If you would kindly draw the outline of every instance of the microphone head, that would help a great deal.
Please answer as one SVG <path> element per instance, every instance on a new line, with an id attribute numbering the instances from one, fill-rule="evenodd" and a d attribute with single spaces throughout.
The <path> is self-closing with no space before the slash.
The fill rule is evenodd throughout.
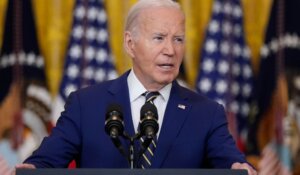
<path id="1" fill-rule="evenodd" d="M 158 131 L 159 126 L 158 123 L 158 116 L 157 109 L 154 104 L 150 103 L 146 103 L 142 106 L 140 116 L 140 130 L 141 134 L 146 136 L 147 137 L 153 138 L 156 134 Z"/>
<path id="2" fill-rule="evenodd" d="M 123 120 L 122 109 L 120 105 L 116 104 L 110 104 L 107 108 L 106 112 L 105 129 L 106 133 L 112 137 L 118 137 L 118 136 L 123 134 L 124 128 L 124 124 Z"/>
<path id="3" fill-rule="evenodd" d="M 141 121 L 145 119 L 144 118 L 148 115 L 146 115 L 147 113 L 151 114 L 154 119 L 158 120 L 158 116 L 157 109 L 155 105 L 151 103 L 146 103 L 142 106 L 140 114 L 140 119 Z"/>
<path id="4" fill-rule="evenodd" d="M 106 112 L 106 121 L 110 116 L 111 118 L 112 113 L 114 113 L 120 117 L 122 120 L 123 118 L 122 113 L 122 109 L 120 105 L 118 104 L 111 104 L 107 107 Z"/>

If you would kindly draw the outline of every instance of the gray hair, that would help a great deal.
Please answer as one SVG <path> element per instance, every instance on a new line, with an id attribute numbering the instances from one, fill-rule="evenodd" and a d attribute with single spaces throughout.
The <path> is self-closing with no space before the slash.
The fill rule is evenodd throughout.
<path id="1" fill-rule="evenodd" d="M 125 29 L 125 31 L 129 31 L 133 33 L 134 34 L 136 34 L 137 31 L 136 30 L 138 22 L 138 20 L 137 19 L 141 11 L 148 8 L 157 7 L 161 7 L 174 8 L 179 10 L 182 11 L 180 6 L 178 3 L 171 0 L 139 0 L 130 10 L 128 13 L 126 20 Z"/>

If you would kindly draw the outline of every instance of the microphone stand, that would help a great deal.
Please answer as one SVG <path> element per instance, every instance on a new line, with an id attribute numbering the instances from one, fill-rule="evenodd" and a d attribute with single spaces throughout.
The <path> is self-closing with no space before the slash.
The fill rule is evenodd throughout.
<path id="1" fill-rule="evenodd" d="M 134 148 L 134 140 L 138 139 L 142 136 L 140 135 L 142 134 L 138 133 L 133 136 L 129 136 L 129 133 L 128 135 L 125 131 L 123 135 L 124 138 L 129 140 L 130 144 L 129 149 L 129 154 L 127 158 L 127 159 L 129 162 L 130 168 L 133 169 L 137 167 L 135 158 L 134 153 L 135 155 Z"/>
<path id="2" fill-rule="evenodd" d="M 127 160 L 131 169 L 137 168 L 137 164 L 141 156 L 146 149 L 148 147 L 144 145 L 141 145 L 141 149 L 138 154 L 136 158 L 135 154 L 134 141 L 137 140 L 139 140 L 142 136 L 143 135 L 139 132 L 132 136 L 131 136 L 125 131 L 123 131 L 123 133 L 119 135 L 118 134 L 110 135 L 111 139 L 116 147 L 119 151 Z M 119 139 L 119 136 L 123 137 L 124 139 L 129 140 L 129 144 L 130 143 L 128 152 L 126 152 Z"/>
<path id="3" fill-rule="evenodd" d="M 137 166 L 135 165 L 134 164 L 134 140 L 132 136 L 130 139 L 129 157 L 130 165 L 130 166 L 131 169 L 135 169 L 133 168 Z"/>
<path id="4" fill-rule="evenodd" d="M 137 168 L 137 164 L 142 155 L 146 150 L 149 146 L 151 142 L 155 136 L 151 134 L 151 135 L 146 138 L 145 137 L 144 144 L 141 144 L 141 147 L 138 153 L 137 157 L 135 157 L 134 140 L 138 140 L 143 136 L 141 132 L 136 133 L 134 136 L 130 136 L 125 130 L 122 135 L 123 138 L 129 140 L 130 144 L 129 149 L 129 155 L 127 157 L 128 162 L 131 169 Z M 134 159 L 136 158 L 137 160 Z M 124 155 L 123 153 L 122 155 Z"/>

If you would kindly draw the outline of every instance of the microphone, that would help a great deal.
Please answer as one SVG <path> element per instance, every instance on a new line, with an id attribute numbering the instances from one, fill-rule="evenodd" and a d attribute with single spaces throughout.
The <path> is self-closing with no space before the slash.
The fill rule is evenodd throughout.
<path id="1" fill-rule="evenodd" d="M 105 130 L 108 135 L 112 138 L 116 138 L 120 135 L 123 135 L 124 127 L 123 117 L 122 112 L 121 106 L 117 104 L 110 104 L 107 109 L 106 113 Z"/>
<path id="2" fill-rule="evenodd" d="M 154 104 L 150 103 L 146 103 L 142 106 L 140 114 L 140 131 L 142 136 L 146 136 L 146 138 L 153 139 L 158 131 L 159 126 L 158 122 L 158 118 L 157 109 Z"/>
<path id="3" fill-rule="evenodd" d="M 124 129 L 124 125 L 122 111 L 121 106 L 117 104 L 112 104 L 108 106 L 106 114 L 105 126 L 105 130 L 108 135 L 110 136 L 113 143 L 120 152 L 124 157 L 127 157 L 126 153 L 119 138 L 119 134 L 121 136 L 123 136 Z"/>
<path id="4" fill-rule="evenodd" d="M 146 103 L 142 106 L 140 114 L 140 132 L 141 136 L 145 136 L 138 155 L 139 159 L 140 159 L 143 154 L 149 146 L 154 138 L 155 138 L 155 136 L 158 131 L 159 125 L 157 120 L 158 120 L 157 108 L 156 108 L 154 104 L 150 103 Z"/>

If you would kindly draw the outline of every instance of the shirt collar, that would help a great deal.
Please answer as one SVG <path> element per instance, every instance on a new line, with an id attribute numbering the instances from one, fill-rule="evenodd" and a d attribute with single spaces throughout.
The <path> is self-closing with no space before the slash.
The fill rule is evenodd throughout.
<path id="1" fill-rule="evenodd" d="M 127 81 L 129 90 L 130 102 L 131 102 L 135 101 L 138 98 L 145 92 L 147 91 L 146 89 L 138 79 L 135 74 L 132 68 L 127 78 Z M 172 83 L 169 83 L 161 89 L 160 88 L 159 92 L 162 97 L 164 101 L 168 101 L 169 98 L 172 85 Z"/>
<path id="2" fill-rule="evenodd" d="M 160 95 L 162 96 L 164 101 L 168 101 L 169 98 L 172 85 L 172 83 L 170 83 L 168 84 L 161 89 L 159 91 Z"/>

